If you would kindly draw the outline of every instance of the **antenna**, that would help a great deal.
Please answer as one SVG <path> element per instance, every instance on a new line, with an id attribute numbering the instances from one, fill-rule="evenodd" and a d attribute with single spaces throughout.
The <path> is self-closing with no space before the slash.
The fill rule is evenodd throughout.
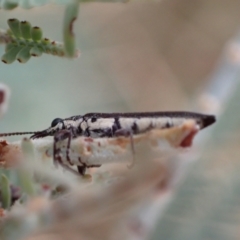
<path id="1" fill-rule="evenodd" d="M 0 137 L 10 136 L 17 135 L 33 134 L 38 133 L 36 132 L 13 132 L 11 133 L 0 133 Z"/>

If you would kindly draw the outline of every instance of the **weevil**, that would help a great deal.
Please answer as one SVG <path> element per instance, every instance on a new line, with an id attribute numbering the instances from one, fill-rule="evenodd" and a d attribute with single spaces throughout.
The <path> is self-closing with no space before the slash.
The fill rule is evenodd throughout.
<path id="1" fill-rule="evenodd" d="M 78 115 L 63 119 L 61 118 L 55 118 L 52 122 L 50 127 L 42 131 L 30 132 L 22 132 L 4 133 L 0 134 L 0 137 L 13 135 L 34 134 L 29 138 L 34 139 L 43 138 L 49 136 L 54 136 L 53 153 L 54 163 L 59 163 L 65 167 L 70 168 L 64 164 L 59 156 L 59 150 L 57 147 L 57 143 L 64 140 L 67 140 L 67 152 L 66 156 L 69 163 L 71 163 L 69 155 L 71 140 L 80 136 L 95 138 L 110 138 L 120 136 L 127 136 L 131 138 L 132 148 L 134 150 L 133 140 L 132 136 L 138 134 L 144 133 L 153 129 L 162 129 L 174 127 L 182 125 L 185 120 L 190 119 L 194 120 L 201 130 L 213 124 L 216 120 L 215 116 L 192 112 L 178 111 L 167 112 L 145 112 L 123 113 L 90 113 L 83 115 Z M 98 167 L 101 165 L 88 165 L 80 161 L 79 161 L 81 165 L 77 166 L 78 172 L 83 176 L 87 168 L 92 167 Z"/>

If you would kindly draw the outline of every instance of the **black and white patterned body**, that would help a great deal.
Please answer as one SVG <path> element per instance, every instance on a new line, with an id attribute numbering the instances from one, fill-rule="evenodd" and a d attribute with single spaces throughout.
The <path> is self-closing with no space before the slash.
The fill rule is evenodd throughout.
<path id="1" fill-rule="evenodd" d="M 189 112 L 145 112 L 143 113 L 89 113 L 84 115 L 74 116 L 69 118 L 63 119 L 57 118 L 52 121 L 51 127 L 45 130 L 38 132 L 31 136 L 32 139 L 55 135 L 58 132 L 62 130 L 68 130 L 70 133 L 72 138 L 75 138 L 79 136 L 83 136 L 95 138 L 102 137 L 113 137 L 121 135 L 121 131 L 127 131 L 134 135 L 136 134 L 143 133 L 152 129 L 158 129 L 169 128 L 181 125 L 185 120 L 190 119 L 194 119 L 199 126 L 200 130 L 214 123 L 215 121 L 215 116 Z"/>
<path id="2" fill-rule="evenodd" d="M 90 113 L 83 115 L 75 116 L 65 119 L 57 118 L 52 121 L 51 126 L 47 129 L 39 132 L 35 132 L 31 137 L 33 139 L 50 136 L 54 136 L 54 144 L 53 148 L 54 156 L 54 162 L 59 163 L 66 168 L 73 170 L 66 165 L 62 160 L 59 153 L 62 150 L 57 147 L 57 143 L 64 140 L 67 140 L 67 160 L 70 165 L 71 161 L 69 154 L 71 139 L 75 138 L 79 136 L 84 136 L 94 138 L 109 138 L 119 136 L 131 136 L 132 148 L 134 150 L 132 135 L 143 133 L 153 129 L 160 129 L 169 128 L 182 125 L 187 119 L 191 119 L 195 121 L 201 130 L 215 122 L 215 116 L 189 112 L 146 112 L 142 113 Z M 98 167 L 96 166 L 88 166 L 79 159 L 78 172 L 83 175 L 87 167 Z"/>
<path id="3" fill-rule="evenodd" d="M 22 132 L 4 133 L 0 134 L 0 137 L 16 135 L 33 134 L 30 138 L 35 139 L 50 136 L 54 136 L 53 152 L 54 162 L 60 164 L 64 167 L 72 171 L 75 171 L 65 164 L 60 155 L 61 149 L 57 147 L 57 143 L 67 139 L 67 150 L 66 154 L 68 163 L 72 165 L 69 154 L 71 139 L 81 136 L 96 138 L 109 138 L 119 136 L 128 136 L 131 138 L 132 148 L 134 151 L 133 140 L 133 135 L 144 133 L 153 129 L 161 129 L 181 126 L 185 120 L 190 119 L 194 120 L 199 127 L 200 130 L 207 127 L 215 122 L 215 116 L 189 112 L 141 112 L 139 113 L 90 113 L 83 115 L 73 116 L 65 119 L 57 118 L 53 120 L 50 127 L 42 131 L 34 132 Z M 82 162 L 80 156 L 79 159 L 78 172 L 83 175 L 87 167 L 98 167 L 96 166 L 89 166 Z"/>

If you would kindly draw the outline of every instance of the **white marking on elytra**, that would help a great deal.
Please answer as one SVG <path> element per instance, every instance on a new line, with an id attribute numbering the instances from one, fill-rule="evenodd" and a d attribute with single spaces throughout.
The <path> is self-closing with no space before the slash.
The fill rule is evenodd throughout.
<path id="1" fill-rule="evenodd" d="M 91 119 L 89 119 L 87 120 L 87 124 L 89 128 L 89 130 L 100 129 L 105 129 L 110 128 L 114 125 L 115 119 L 113 118 L 104 118 L 106 119 L 101 118 L 99 120 L 98 118 L 95 122 L 91 122 Z"/>
<path id="2" fill-rule="evenodd" d="M 81 117 L 80 119 L 74 120 L 64 120 L 64 124 L 67 129 L 71 128 L 74 127 L 72 128 L 77 128 L 79 125 L 83 120 Z"/>
<path id="3" fill-rule="evenodd" d="M 174 118 L 172 119 L 171 119 L 173 127 L 174 126 L 179 126 L 183 124 L 185 120 L 186 122 L 186 119 L 182 118 L 183 119 L 179 118 Z"/>
<path id="4" fill-rule="evenodd" d="M 82 121 L 80 124 L 80 127 L 83 132 L 87 129 L 88 125 L 86 121 Z"/>
<path id="5" fill-rule="evenodd" d="M 121 129 L 131 130 L 131 128 L 133 125 L 137 120 L 136 118 L 121 118 L 120 116 L 119 120 L 119 124 L 120 122 Z"/>
<path id="6" fill-rule="evenodd" d="M 165 128 L 172 127 L 173 125 L 172 119 L 167 117 L 163 117 L 165 118 L 159 118 L 153 119 L 153 120 L 152 124 L 153 128 Z"/>
<path id="7" fill-rule="evenodd" d="M 163 129 L 161 128 L 166 128 L 170 127 L 177 126 L 181 125 L 185 120 L 184 118 L 176 118 L 163 117 L 159 118 L 119 118 L 119 122 L 121 126 L 122 129 L 131 129 L 131 128 L 134 124 L 135 123 L 138 129 L 138 131 L 139 133 L 144 132 L 151 129 L 156 128 Z"/>

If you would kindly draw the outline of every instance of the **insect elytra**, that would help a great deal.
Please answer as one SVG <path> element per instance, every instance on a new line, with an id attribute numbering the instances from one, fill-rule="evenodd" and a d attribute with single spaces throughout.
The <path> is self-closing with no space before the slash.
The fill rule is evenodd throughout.
<path id="1" fill-rule="evenodd" d="M 30 138 L 34 139 L 48 136 L 52 136 L 59 131 L 64 129 L 68 129 L 71 131 L 72 137 L 82 136 L 93 137 L 114 137 L 116 132 L 123 129 L 130 131 L 134 134 L 142 133 L 149 130 L 156 128 L 168 128 L 180 125 L 184 121 L 188 119 L 192 119 L 196 121 L 200 128 L 201 129 L 208 127 L 216 121 L 215 115 L 209 115 L 191 112 L 185 112 L 150 112 L 122 113 L 90 113 L 83 115 L 79 115 L 70 117 L 65 119 L 57 118 L 53 120 L 50 127 L 45 130 L 41 131 L 29 132 L 20 132 L 4 133 L 0 134 L 0 137 L 16 135 L 33 134 Z M 118 137 L 120 135 L 117 133 Z"/>
<path id="2" fill-rule="evenodd" d="M 57 142 L 67 139 L 67 148 L 69 151 L 71 139 L 81 136 L 96 138 L 109 138 L 119 136 L 130 136 L 132 140 L 133 135 L 144 133 L 153 129 L 162 129 L 180 126 L 188 119 L 194 120 L 201 130 L 213 124 L 216 120 L 215 116 L 192 112 L 178 111 L 168 112 L 146 112 L 124 113 L 90 113 L 83 115 L 78 115 L 63 119 L 61 118 L 57 118 L 53 120 L 50 127 L 42 131 L 30 132 L 22 132 L 4 133 L 0 134 L 0 137 L 13 135 L 34 134 L 29 138 L 36 139 L 54 135 L 54 144 L 53 148 L 54 154 L 54 161 L 63 164 L 57 155 L 59 151 L 57 148 Z M 83 174 L 87 166 L 83 164 L 83 166 L 78 166 L 79 173 Z M 66 158 L 69 158 L 68 154 Z"/>

